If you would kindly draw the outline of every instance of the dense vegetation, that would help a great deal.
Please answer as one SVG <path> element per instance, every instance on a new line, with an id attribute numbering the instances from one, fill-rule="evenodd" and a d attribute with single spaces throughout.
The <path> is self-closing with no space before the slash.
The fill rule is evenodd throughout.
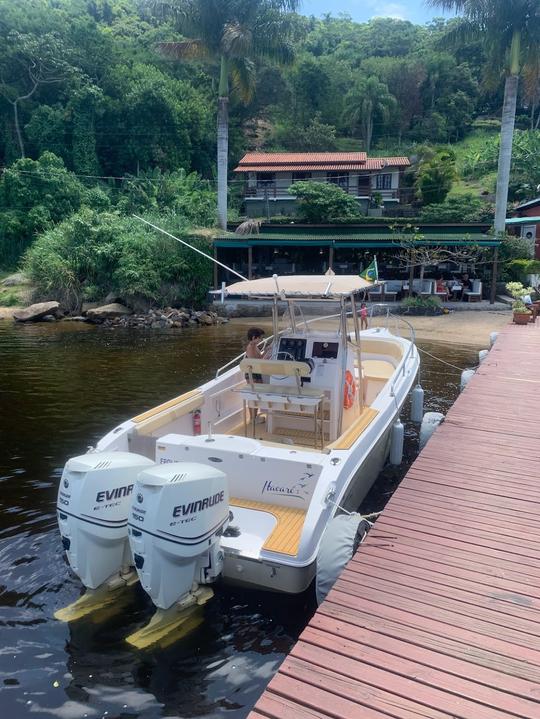
<path id="1" fill-rule="evenodd" d="M 68 285 L 79 298 L 94 295 L 109 276 L 116 290 L 155 299 L 181 275 L 190 289 L 191 276 L 173 241 L 166 240 L 157 253 L 171 251 L 170 261 L 165 261 L 177 274 L 154 268 L 143 283 L 135 265 L 146 231 L 135 232 L 130 213 L 148 214 L 185 235 L 195 226 L 210 227 L 216 224 L 216 107 L 220 66 L 215 56 L 178 61 L 157 52 L 157 43 L 182 41 L 174 16 L 155 14 L 154 3 L 137 0 L 0 0 L 0 165 L 5 169 L 0 180 L 0 268 L 15 267 L 24 253 L 37 240 L 25 263 L 42 289 L 53 292 L 57 276 L 70 277 Z M 484 201 L 492 196 L 498 151 L 498 123 L 483 118 L 499 118 L 502 101 L 502 82 L 485 74 L 486 59 L 481 41 L 466 40 L 451 47 L 440 42 L 455 21 L 435 21 L 423 27 L 392 19 L 376 19 L 360 25 L 346 17 L 317 19 L 292 13 L 288 20 L 288 64 L 264 57 L 265 52 L 249 52 L 245 64 L 233 73 L 229 110 L 229 168 L 247 149 L 292 150 L 370 149 L 371 154 L 409 154 L 419 160 L 407 181 L 417 196 L 422 220 L 483 219 L 492 211 Z M 534 196 L 540 180 L 540 87 L 537 74 L 529 72 L 520 88 L 514 170 L 510 187 L 512 200 Z M 96 221 L 96 251 L 105 264 L 88 269 L 82 248 Z M 228 182 L 233 213 L 239 206 L 242 183 L 233 176 Z M 251 80 L 252 93 L 234 92 Z M 349 206 L 330 210 L 347 218 Z M 71 251 L 70 266 L 61 264 Z M 114 257 L 106 253 L 113 242 Z"/>

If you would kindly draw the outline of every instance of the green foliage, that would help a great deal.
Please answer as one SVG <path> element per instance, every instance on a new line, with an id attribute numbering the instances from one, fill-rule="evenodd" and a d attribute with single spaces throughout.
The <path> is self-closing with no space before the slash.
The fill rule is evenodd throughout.
<path id="1" fill-rule="evenodd" d="M 494 214 L 494 208 L 470 192 L 465 194 L 448 196 L 443 203 L 437 203 L 431 204 L 423 208 L 420 212 L 420 219 L 422 222 L 431 223 L 491 222 Z"/>
<path id="2" fill-rule="evenodd" d="M 506 265 L 509 275 L 515 280 L 519 282 L 525 282 L 528 275 L 540 275 L 540 260 L 530 259 L 515 259 L 509 261 Z"/>
<path id="3" fill-rule="evenodd" d="M 442 310 L 441 302 L 439 298 L 435 297 L 421 297 L 418 296 L 414 297 L 408 297 L 402 300 L 401 305 L 406 311 L 417 310 L 433 312 Z"/>
<path id="4" fill-rule="evenodd" d="M 207 181 L 202 180 L 197 173 L 187 174 L 183 169 L 172 173 L 156 170 L 142 173 L 137 177 L 130 178 L 124 181 L 122 189 L 122 195 L 118 203 L 118 209 L 127 214 L 133 213 L 150 212 L 172 213 L 184 219 L 185 222 L 192 226 L 209 227 L 215 225 L 216 215 L 216 195 Z"/>
<path id="5" fill-rule="evenodd" d="M 100 299 L 112 290 L 128 302 L 140 299 L 157 303 L 199 305 L 203 303 L 212 277 L 211 263 L 173 240 L 160 235 L 133 218 L 123 217 L 117 213 L 95 211 L 83 209 L 52 229 L 42 234 L 26 254 L 24 268 L 43 297 L 59 299 L 70 309 L 77 310 L 83 299 Z M 183 224 L 172 216 L 164 224 L 172 234 L 187 236 Z M 204 239 L 190 237 L 189 243 L 207 251 L 209 245 Z M 153 215 L 147 219 L 158 221 Z"/>
<path id="6" fill-rule="evenodd" d="M 366 151 L 370 151 L 373 134 L 374 122 L 378 119 L 381 125 L 385 125 L 389 120 L 390 114 L 397 106 L 396 99 L 389 93 L 388 86 L 380 81 L 376 76 L 366 77 L 361 77 L 347 95 L 345 99 L 345 119 L 349 121 L 352 130 L 359 129 L 365 144 Z"/>
<path id="7" fill-rule="evenodd" d="M 0 288 L 0 306 L 10 307 L 16 306 L 20 304 L 20 300 L 19 296 L 17 292 L 13 290 L 5 290 L 5 291 Z"/>
<path id="8" fill-rule="evenodd" d="M 531 295 L 534 291 L 534 288 L 530 287 L 526 287 L 520 282 L 510 282 L 506 284 L 506 289 L 514 299 L 512 306 L 513 311 L 517 313 L 531 313 L 524 303 L 524 298 Z"/>
<path id="9" fill-rule="evenodd" d="M 336 138 L 336 128 L 321 121 L 319 112 L 308 123 L 306 127 L 299 126 L 293 122 L 288 121 L 277 129 L 274 135 L 276 146 L 289 151 L 300 151 L 304 152 L 323 151 L 331 151 L 337 149 Z"/>
<path id="10" fill-rule="evenodd" d="M 329 183 L 302 181 L 294 184 L 290 189 L 291 194 L 295 195 L 298 201 L 298 211 L 300 219 L 306 222 L 315 223 L 331 222 L 338 218 L 352 218 L 361 214 L 357 200 L 336 185 Z"/>
<path id="11" fill-rule="evenodd" d="M 47 229 L 79 209 L 83 204 L 102 209 L 109 207 L 108 197 L 102 190 L 95 188 L 89 190 L 71 173 L 66 169 L 62 160 L 51 153 L 46 152 L 36 161 L 28 159 L 18 160 L 4 171 L 0 179 L 0 265 L 8 267 L 15 265 L 21 255 L 38 233 Z"/>
<path id="12" fill-rule="evenodd" d="M 419 197 L 425 205 L 440 203 L 444 202 L 445 199 L 452 187 L 453 182 L 456 177 L 455 160 L 455 154 L 449 150 L 441 150 L 432 157 L 421 162 L 418 169 L 415 186 Z"/>

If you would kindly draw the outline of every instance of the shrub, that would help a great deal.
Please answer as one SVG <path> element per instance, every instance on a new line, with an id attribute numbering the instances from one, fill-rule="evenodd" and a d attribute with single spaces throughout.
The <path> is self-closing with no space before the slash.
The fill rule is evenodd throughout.
<path id="1" fill-rule="evenodd" d="M 491 221 L 493 214 L 493 207 L 471 193 L 447 197 L 443 203 L 434 203 L 422 209 L 420 215 L 420 220 L 427 223 L 478 222 L 486 222 Z"/>
<path id="2" fill-rule="evenodd" d="M 45 152 L 37 161 L 26 158 L 18 160 L 5 170 L 0 181 L 0 264 L 7 266 L 15 265 L 24 251 L 38 234 L 48 229 L 85 205 L 104 210 L 111 204 L 107 195 L 99 186 L 88 190 L 74 174 L 66 169 L 62 160 L 49 152 Z"/>
<path id="3" fill-rule="evenodd" d="M 443 203 L 451 188 L 456 175 L 455 160 L 455 155 L 452 151 L 446 150 L 441 150 L 432 157 L 421 162 L 418 169 L 415 185 L 418 197 L 426 205 Z"/>
<path id="4" fill-rule="evenodd" d="M 42 296 L 59 300 L 69 309 L 78 310 L 83 299 L 98 299 L 113 291 L 128 302 L 142 299 L 150 303 L 185 304 L 197 306 L 203 305 L 211 280 L 211 263 L 192 251 L 148 228 L 133 218 L 123 217 L 117 213 L 100 213 L 87 209 L 83 209 L 52 229 L 42 234 L 26 254 L 24 266 Z M 159 223 L 174 234 L 186 236 L 185 224 L 171 216 L 164 222 L 162 218 Z M 208 242 L 199 238 L 190 238 L 190 243 L 208 252 Z"/>
<path id="5" fill-rule="evenodd" d="M 298 203 L 299 220 L 311 223 L 319 223 L 330 222 L 337 218 L 352 218 L 361 215 L 358 201 L 335 184 L 323 182 L 303 181 L 296 183 L 290 187 L 289 192 L 297 197 Z"/>
<path id="6" fill-rule="evenodd" d="M 401 301 L 401 307 L 404 309 L 406 313 L 412 313 L 416 312 L 420 313 L 424 312 L 429 313 L 442 313 L 443 309 L 440 299 L 436 297 L 408 297 Z"/>
<path id="7" fill-rule="evenodd" d="M 536 275 L 540 274 L 540 260 L 525 259 L 514 259 L 507 263 L 506 267 L 510 275 L 519 282 L 521 282 L 526 279 L 528 275 Z"/>

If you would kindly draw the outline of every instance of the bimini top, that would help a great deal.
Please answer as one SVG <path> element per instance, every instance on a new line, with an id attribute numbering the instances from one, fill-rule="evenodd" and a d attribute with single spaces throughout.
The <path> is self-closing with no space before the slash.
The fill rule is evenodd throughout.
<path id="1" fill-rule="evenodd" d="M 332 298 L 350 295 L 371 288 L 378 283 L 368 281 L 356 275 L 349 276 L 331 274 L 333 275 L 293 275 L 281 276 L 275 275 L 271 277 L 244 281 L 235 283 L 226 287 L 225 292 L 226 296 L 235 295 L 255 297 L 304 298 Z"/>

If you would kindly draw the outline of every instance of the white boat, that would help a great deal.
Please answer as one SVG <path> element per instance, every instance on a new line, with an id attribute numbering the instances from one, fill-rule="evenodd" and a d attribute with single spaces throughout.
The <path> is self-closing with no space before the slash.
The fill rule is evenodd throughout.
<path id="1" fill-rule="evenodd" d="M 356 511 L 387 459 L 392 429 L 419 370 L 419 356 L 412 337 L 406 339 L 383 327 L 359 331 L 356 294 L 372 284 L 358 277 L 335 276 L 276 277 L 237 283 L 227 288 L 227 294 L 273 300 L 274 335 L 265 344 L 268 359 L 235 358 L 205 384 L 126 421 L 104 436 L 90 453 L 67 462 L 59 490 L 58 514 L 61 533 L 70 564 L 87 588 L 98 592 L 134 579 L 129 567 L 134 564 L 142 584 L 159 610 L 205 602 L 203 587 L 219 578 L 257 588 L 290 593 L 303 592 L 313 581 L 321 539 L 330 519 L 343 510 Z M 339 314 L 307 323 L 296 305 L 300 301 L 339 300 Z M 285 308 L 285 324 L 279 328 L 279 309 Z"/>

